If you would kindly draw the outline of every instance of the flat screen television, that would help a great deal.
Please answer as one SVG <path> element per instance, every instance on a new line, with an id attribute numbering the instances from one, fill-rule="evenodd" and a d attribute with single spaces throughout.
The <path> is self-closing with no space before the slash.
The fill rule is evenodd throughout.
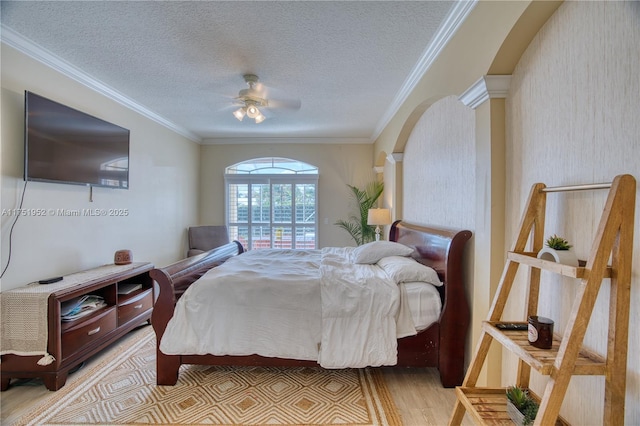
<path id="1" fill-rule="evenodd" d="M 40 181 L 103 187 L 129 189 L 129 130 L 79 111 L 25 90 L 25 160 L 24 177 L 25 181 Z"/>

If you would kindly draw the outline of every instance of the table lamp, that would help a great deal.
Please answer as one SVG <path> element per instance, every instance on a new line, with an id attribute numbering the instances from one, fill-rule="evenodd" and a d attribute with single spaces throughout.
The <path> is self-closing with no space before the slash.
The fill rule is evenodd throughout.
<path id="1" fill-rule="evenodd" d="M 380 208 L 368 209 L 367 225 L 376 225 L 375 234 L 376 232 L 376 241 L 379 241 L 380 237 L 380 225 L 384 225 L 391 224 L 391 218 L 389 209 Z"/>

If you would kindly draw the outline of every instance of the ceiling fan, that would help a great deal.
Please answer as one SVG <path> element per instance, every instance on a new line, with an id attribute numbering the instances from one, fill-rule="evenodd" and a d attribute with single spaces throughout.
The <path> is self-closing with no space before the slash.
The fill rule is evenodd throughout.
<path id="1" fill-rule="evenodd" d="M 243 77 L 249 88 L 240 90 L 238 95 L 234 100 L 240 107 L 232 113 L 239 121 L 243 121 L 245 116 L 254 119 L 256 123 L 260 123 L 266 119 L 260 108 L 278 108 L 299 109 L 301 105 L 300 100 L 287 100 L 267 99 L 267 93 L 263 85 L 259 81 L 258 75 L 253 74 L 245 74 Z"/>

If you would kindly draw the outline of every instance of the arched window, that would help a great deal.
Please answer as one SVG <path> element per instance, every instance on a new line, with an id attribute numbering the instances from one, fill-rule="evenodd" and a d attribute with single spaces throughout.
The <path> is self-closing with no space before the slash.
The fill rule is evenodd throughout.
<path id="1" fill-rule="evenodd" d="M 240 241 L 247 250 L 265 248 L 310 249 L 317 248 L 317 191 L 318 171 L 317 167 L 295 160 L 284 158 L 257 158 L 227 167 L 225 171 L 226 197 L 226 220 L 231 238 Z"/>

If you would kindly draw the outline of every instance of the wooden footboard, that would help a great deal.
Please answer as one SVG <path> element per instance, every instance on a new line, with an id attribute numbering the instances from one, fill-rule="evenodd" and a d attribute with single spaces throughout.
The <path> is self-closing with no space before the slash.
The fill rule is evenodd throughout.
<path id="1" fill-rule="evenodd" d="M 159 287 L 159 294 L 154 307 L 151 320 L 157 339 L 157 385 L 172 385 L 176 383 L 181 362 L 181 357 L 176 355 L 165 355 L 159 349 L 159 344 L 169 321 L 173 316 L 175 305 L 177 301 L 188 287 L 210 269 L 218 266 L 231 257 L 243 253 L 243 247 L 239 242 L 235 241 L 196 256 L 190 257 L 165 267 L 153 269 L 150 273 L 151 278 L 155 280 Z"/>
<path id="2" fill-rule="evenodd" d="M 450 387 L 460 385 L 464 377 L 464 360 L 466 340 L 470 319 L 470 315 L 464 283 L 464 248 L 471 235 L 470 231 L 431 226 L 413 225 L 398 221 L 392 225 L 389 239 L 415 248 L 414 258 L 436 270 L 444 284 L 439 290 L 444 305 L 439 321 L 415 336 L 402 338 L 398 342 L 398 367 L 435 367 L 439 369 L 443 386 Z M 242 246 L 235 242 L 200 255 L 151 271 L 151 277 L 159 283 L 160 293 L 152 314 L 152 323 L 159 343 L 173 313 L 176 302 L 189 285 L 211 268 L 219 265 L 232 256 L 242 253 Z M 284 366 L 317 365 L 314 361 L 303 361 L 257 356 L 165 355 L 157 349 L 157 384 L 162 385 L 172 385 L 176 383 L 181 364 L 225 365 L 261 365 Z"/>

